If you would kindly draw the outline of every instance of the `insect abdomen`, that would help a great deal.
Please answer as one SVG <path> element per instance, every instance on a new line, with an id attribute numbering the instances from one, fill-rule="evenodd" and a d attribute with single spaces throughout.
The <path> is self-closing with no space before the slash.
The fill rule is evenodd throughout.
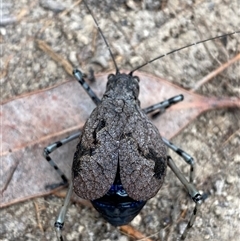
<path id="1" fill-rule="evenodd" d="M 102 215 L 104 219 L 114 226 L 120 226 L 125 225 L 132 221 L 138 214 L 146 203 L 146 201 L 136 201 L 129 197 L 122 185 L 117 184 L 113 184 L 107 194 L 100 198 L 92 201 L 91 202 L 95 209 Z"/>

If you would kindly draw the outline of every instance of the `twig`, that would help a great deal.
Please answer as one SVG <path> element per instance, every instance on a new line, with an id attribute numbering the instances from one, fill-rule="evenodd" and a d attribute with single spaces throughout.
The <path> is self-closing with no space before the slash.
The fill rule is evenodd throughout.
<path id="1" fill-rule="evenodd" d="M 5 184 L 1 191 L 0 190 L 1 195 L 2 197 L 4 192 L 7 188 L 7 187 L 9 184 L 15 171 L 16 170 L 19 163 L 19 161 L 17 161 L 14 166 L 13 166 L 9 172 L 9 175 Z"/>
<path id="2" fill-rule="evenodd" d="M 38 205 L 34 200 L 33 202 L 35 207 L 36 215 L 38 226 L 42 233 L 43 232 L 44 232 L 42 225 L 40 221 L 40 216 L 39 211 L 43 209 L 38 208 L 40 207 Z"/>
<path id="3" fill-rule="evenodd" d="M 13 55 L 9 55 L 11 56 L 8 56 L 5 62 L 3 70 L 2 70 L 0 75 L 0 79 L 5 78 L 3 77 L 7 76 L 8 72 L 8 67 L 10 62 L 13 57 Z"/>
<path id="4" fill-rule="evenodd" d="M 70 76 L 72 76 L 72 72 L 73 68 L 71 64 L 65 59 L 60 55 L 54 52 L 50 46 L 45 42 L 39 39 L 37 39 L 35 40 L 39 48 L 51 57 L 56 63 L 61 65 Z"/>
<path id="5" fill-rule="evenodd" d="M 235 62 L 239 60 L 240 60 L 240 54 L 239 54 L 234 57 L 234 58 L 222 65 L 218 68 L 206 76 L 201 80 L 196 83 L 195 85 L 191 90 L 191 92 L 195 92 L 200 87 L 211 79 L 218 75 L 220 73 L 231 65 Z"/>
<path id="6" fill-rule="evenodd" d="M 75 6 L 76 6 L 82 2 L 82 0 L 79 0 L 76 2 L 67 9 L 60 14 L 59 16 L 61 17 L 67 15 L 71 10 L 75 8 Z"/>
<path id="7" fill-rule="evenodd" d="M 226 144 L 226 143 L 230 141 L 230 139 L 231 139 L 237 134 L 240 132 L 240 129 L 237 130 L 227 138 L 227 139 L 222 145 L 223 148 Z"/>
<path id="8" fill-rule="evenodd" d="M 133 226 L 127 225 L 123 225 L 125 226 L 122 226 L 119 228 L 121 232 L 123 232 L 125 234 L 130 235 L 128 236 L 132 237 L 146 241 L 152 241 L 152 240 L 146 237 L 140 232 L 132 227 Z"/>

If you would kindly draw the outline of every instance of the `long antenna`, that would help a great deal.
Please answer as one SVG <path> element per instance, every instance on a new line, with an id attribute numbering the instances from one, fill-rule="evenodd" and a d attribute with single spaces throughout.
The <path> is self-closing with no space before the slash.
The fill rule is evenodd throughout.
<path id="1" fill-rule="evenodd" d="M 130 72 L 129 75 L 130 75 L 134 74 L 132 73 L 139 69 L 155 61 L 164 57 L 173 53 L 189 47 L 200 44 L 206 42 L 216 39 L 221 38 L 228 36 L 230 36 L 234 34 L 240 33 L 240 29 L 239 31 L 237 31 L 229 33 L 215 37 L 199 41 L 179 48 L 171 51 L 165 54 L 159 56 L 139 66 Z"/>
<path id="2" fill-rule="evenodd" d="M 92 17 L 97 27 L 99 32 L 100 32 L 100 34 L 102 37 L 108 49 L 108 51 L 109 51 L 114 64 L 116 70 L 116 74 L 120 73 L 119 72 L 119 69 L 116 63 L 115 59 L 108 43 L 101 29 L 98 24 L 98 23 L 95 18 L 92 12 L 85 1 L 86 0 L 83 0 L 83 1 L 85 5 Z"/>

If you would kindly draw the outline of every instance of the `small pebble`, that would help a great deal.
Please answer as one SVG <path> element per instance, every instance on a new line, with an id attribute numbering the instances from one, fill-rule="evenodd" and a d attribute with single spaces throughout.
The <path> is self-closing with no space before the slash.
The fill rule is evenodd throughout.
<path id="1" fill-rule="evenodd" d="M 227 178 L 226 182 L 229 184 L 231 184 L 235 182 L 235 177 L 234 177 L 231 175 L 230 174 Z"/>
<path id="2" fill-rule="evenodd" d="M 93 58 L 95 59 L 91 62 L 99 64 L 101 66 L 105 69 L 108 68 L 108 62 L 107 62 L 105 57 L 104 56 L 100 56 L 96 58 Z"/>
<path id="3" fill-rule="evenodd" d="M 132 57 L 130 60 L 130 64 L 133 66 L 137 66 L 140 65 L 143 61 L 143 59 L 139 56 L 134 56 L 136 57 Z"/>
<path id="4" fill-rule="evenodd" d="M 84 226 L 80 225 L 78 228 L 78 233 L 81 234 L 84 229 Z"/>
<path id="5" fill-rule="evenodd" d="M 6 29 L 4 28 L 0 28 L 0 34 L 3 36 L 7 35 L 6 34 Z"/>
<path id="6" fill-rule="evenodd" d="M 63 12 L 61 11 L 65 10 L 65 6 L 64 6 L 61 4 L 55 1 L 51 0 L 41 0 L 40 2 L 40 6 L 41 6 L 46 9 L 50 10 L 57 13 L 59 12 Z"/>
<path id="7" fill-rule="evenodd" d="M 74 231 L 71 233 L 66 234 L 66 240 L 70 241 L 75 240 L 76 240 L 76 239 L 78 236 L 79 235 L 78 232 Z"/>
<path id="8" fill-rule="evenodd" d="M 56 73 L 57 67 L 56 63 L 50 60 L 47 62 L 47 71 L 50 75 L 51 74 L 55 75 Z"/>
<path id="9" fill-rule="evenodd" d="M 240 163 L 240 155 L 236 155 L 234 158 L 234 162 L 239 163 Z"/>
<path id="10" fill-rule="evenodd" d="M 187 226 L 187 222 L 181 222 L 179 225 L 179 233 L 182 234 L 183 234 L 184 231 Z"/>
<path id="11" fill-rule="evenodd" d="M 17 18 L 13 16 L 3 16 L 5 17 L 1 17 L 0 22 L 0 26 L 4 26 L 16 23 L 17 22 Z"/>
<path id="12" fill-rule="evenodd" d="M 120 241 L 128 241 L 129 239 L 125 236 L 119 236 L 121 237 L 117 240 Z"/>
<path id="13" fill-rule="evenodd" d="M 214 210 L 214 212 L 217 216 L 221 216 L 222 212 L 222 209 L 218 206 L 216 206 Z"/>
<path id="14" fill-rule="evenodd" d="M 38 63 L 34 63 L 33 66 L 33 70 L 36 74 L 37 73 L 40 71 L 40 64 Z"/>
<path id="15" fill-rule="evenodd" d="M 74 66 L 77 66 L 78 65 L 78 61 L 76 55 L 77 55 L 76 51 L 71 51 L 69 54 L 69 59 Z"/>
<path id="16" fill-rule="evenodd" d="M 223 188 L 224 186 L 224 180 L 217 180 L 215 184 L 216 192 L 217 195 L 222 195 Z"/>
<path id="17" fill-rule="evenodd" d="M 142 219 L 140 215 L 137 215 L 133 220 L 131 223 L 134 227 L 135 225 L 135 227 L 140 225 Z"/>
<path id="18" fill-rule="evenodd" d="M 204 238 L 205 240 L 209 240 L 210 239 L 210 235 L 205 235 Z"/>

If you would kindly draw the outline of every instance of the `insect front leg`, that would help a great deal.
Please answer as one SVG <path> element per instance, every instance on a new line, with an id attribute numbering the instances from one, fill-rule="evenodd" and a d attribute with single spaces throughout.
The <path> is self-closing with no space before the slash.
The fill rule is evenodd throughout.
<path id="1" fill-rule="evenodd" d="M 175 96 L 159 103 L 153 105 L 143 109 L 143 110 L 145 113 L 146 114 L 153 112 L 157 110 L 160 111 L 155 114 L 161 113 L 160 114 L 166 110 L 166 109 L 175 104 L 176 104 L 184 99 L 184 97 L 181 93 L 180 95 Z"/>
<path id="2" fill-rule="evenodd" d="M 83 77 L 83 76 L 82 72 L 77 69 L 75 69 L 74 71 L 73 69 L 73 74 L 78 81 L 82 86 L 87 93 L 95 104 L 98 105 L 100 103 L 100 99 L 97 96 L 93 91 L 90 86 L 86 83 Z"/>

